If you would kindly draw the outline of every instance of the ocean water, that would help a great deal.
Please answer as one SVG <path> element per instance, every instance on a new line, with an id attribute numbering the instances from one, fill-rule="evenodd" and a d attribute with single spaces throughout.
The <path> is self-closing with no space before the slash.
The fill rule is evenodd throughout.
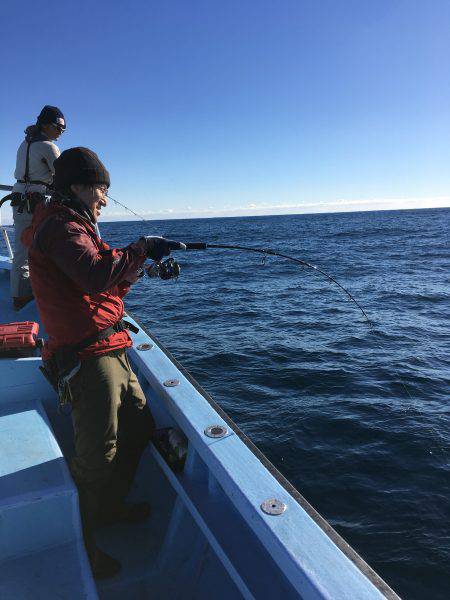
<path id="1" fill-rule="evenodd" d="M 220 250 L 175 253 L 182 270 L 177 282 L 146 278 L 138 282 L 127 298 L 127 308 L 151 329 L 274 464 L 351 545 L 402 597 L 410 599 L 450 599 L 450 209 L 423 210 L 141 222 L 101 223 L 102 238 L 113 246 L 124 246 L 141 235 L 162 235 L 180 240 L 243 245 L 273 249 L 311 262 L 334 277 L 353 294 L 375 324 L 371 330 L 358 309 L 339 288 L 317 273 L 282 259 L 268 258 L 264 265 L 257 254 Z"/>
<path id="2" fill-rule="evenodd" d="M 264 266 L 258 254 L 221 250 L 176 253 L 182 268 L 178 282 L 145 278 L 129 293 L 127 306 L 162 341 L 263 452 L 328 521 L 401 596 L 412 599 L 450 598 L 450 209 L 424 210 L 189 220 L 101 224 L 102 237 L 112 245 L 123 246 L 143 234 L 163 235 L 179 240 L 244 245 L 277 250 L 316 264 L 348 288 L 372 319 L 375 327 L 369 328 L 358 308 L 334 285 L 316 273 L 282 259 L 268 258 Z"/>
<path id="3" fill-rule="evenodd" d="M 316 264 L 348 288 L 375 324 L 371 330 L 357 307 L 336 287 L 319 274 L 282 259 L 270 258 L 262 265 L 259 255 L 219 249 L 176 254 L 182 269 L 178 282 L 144 278 L 128 296 L 128 308 L 149 327 L 288 479 L 387 582 L 404 598 L 450 598 L 450 209 L 423 210 L 122 223 L 102 224 L 102 237 L 113 245 L 125 245 L 143 234 L 163 235 L 179 240 L 244 245 L 277 250 Z"/>
<path id="4" fill-rule="evenodd" d="M 102 237 L 113 245 L 125 245 L 141 234 L 158 234 L 180 240 L 243 245 L 273 249 L 314 263 L 348 288 L 372 319 L 375 327 L 369 328 L 358 308 L 335 286 L 317 273 L 281 259 L 269 257 L 263 265 L 258 255 L 234 251 L 212 250 L 176 254 L 182 269 L 178 282 L 145 279 L 137 284 L 129 296 L 127 306 L 163 342 L 289 480 L 388 583 L 404 598 L 450 598 L 450 432 L 449 409 L 450 360 L 450 209 L 427 210 L 189 220 L 102 224 Z"/>

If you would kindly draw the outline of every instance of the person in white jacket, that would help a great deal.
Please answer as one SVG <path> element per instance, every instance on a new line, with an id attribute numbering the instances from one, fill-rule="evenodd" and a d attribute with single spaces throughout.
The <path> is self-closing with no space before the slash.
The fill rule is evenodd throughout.
<path id="1" fill-rule="evenodd" d="M 45 200 L 46 188 L 52 184 L 54 172 L 53 162 L 61 155 L 58 146 L 54 143 L 66 129 L 66 119 L 58 107 L 46 105 L 37 118 L 36 124 L 27 127 L 25 131 L 26 137 L 19 147 L 17 154 L 16 167 L 14 175 L 17 181 L 13 188 L 11 195 L 11 201 L 15 230 L 14 256 L 11 273 L 11 295 L 13 299 L 14 309 L 19 310 L 33 299 L 33 295 L 29 278 L 28 257 L 27 249 L 21 242 L 22 231 L 31 224 L 32 217 L 36 204 Z"/>

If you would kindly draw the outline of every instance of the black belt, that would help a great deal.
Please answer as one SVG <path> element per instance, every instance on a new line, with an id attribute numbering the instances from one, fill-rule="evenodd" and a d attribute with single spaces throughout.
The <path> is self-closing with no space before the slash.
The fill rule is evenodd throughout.
<path id="1" fill-rule="evenodd" d="M 77 353 L 87 347 L 94 343 L 105 339 L 114 333 L 123 331 L 129 328 L 132 332 L 136 333 L 140 330 L 131 323 L 124 320 L 120 320 L 112 326 L 104 329 L 74 345 L 60 348 L 54 352 L 51 358 L 43 362 L 43 365 L 39 367 L 43 374 L 58 394 L 60 398 L 60 408 L 71 400 L 71 392 L 68 383 L 73 376 L 78 372 L 81 365 L 80 359 Z"/>
<path id="2" fill-rule="evenodd" d="M 29 184 L 38 184 L 43 185 L 47 187 L 49 186 L 49 184 L 40 180 L 19 180 L 21 179 L 17 180 L 18 183 Z"/>
<path id="3" fill-rule="evenodd" d="M 125 320 L 121 320 L 113 325 L 100 331 L 93 335 L 72 346 L 64 347 L 64 350 L 69 349 L 74 352 L 78 352 L 84 349 L 94 343 L 106 339 L 114 333 L 124 331 L 128 329 L 136 334 L 140 331 L 136 326 L 129 322 Z"/>

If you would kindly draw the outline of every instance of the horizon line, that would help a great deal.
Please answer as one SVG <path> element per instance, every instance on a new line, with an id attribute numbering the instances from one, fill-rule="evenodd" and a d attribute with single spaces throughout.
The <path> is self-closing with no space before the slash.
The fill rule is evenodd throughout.
<path id="1" fill-rule="evenodd" d="M 140 216 L 127 218 L 127 213 L 117 213 L 117 218 L 109 218 L 101 219 L 99 223 L 129 222 L 131 223 L 143 221 L 189 220 L 212 219 L 249 218 L 283 216 L 302 216 L 340 214 L 354 214 L 366 212 L 387 212 L 428 210 L 445 209 L 450 209 L 450 200 L 445 197 L 441 200 L 447 204 L 432 206 L 406 207 L 376 208 L 361 208 L 357 210 L 337 210 L 302 212 L 276 212 L 261 214 L 256 213 L 250 214 L 241 214 L 246 211 L 252 212 L 256 209 L 249 207 L 234 210 L 240 214 L 230 214 L 226 215 L 214 214 L 207 214 L 214 211 L 199 211 L 199 215 L 195 216 L 189 216 L 196 212 L 187 213 L 175 213 L 170 211 L 159 213 L 150 213 L 149 217 Z M 8 219 L 3 222 L 0 221 L 0 226 L 13 226 L 13 221 Z M 261 211 L 265 207 L 261 207 Z"/>
<path id="2" fill-rule="evenodd" d="M 99 221 L 102 223 L 129 222 L 154 221 L 177 220 L 227 219 L 240 218 L 251 218 L 283 216 L 304 216 L 319 215 L 342 214 L 351 214 L 379 212 L 416 211 L 450 209 L 450 206 L 419 207 L 415 208 L 402 207 L 398 208 L 371 209 L 350 210 L 305 212 L 299 213 L 279 213 L 257 214 L 240 215 L 208 216 L 198 216 L 194 217 L 184 216 L 171 216 L 168 213 L 165 218 L 161 217 L 142 218 L 138 219 L 135 218 L 104 220 Z"/>

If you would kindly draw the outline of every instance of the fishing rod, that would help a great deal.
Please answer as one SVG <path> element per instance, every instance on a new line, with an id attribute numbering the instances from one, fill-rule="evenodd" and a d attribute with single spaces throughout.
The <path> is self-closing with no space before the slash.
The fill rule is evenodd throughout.
<path id="1" fill-rule="evenodd" d="M 202 242 L 196 242 L 194 243 L 186 243 L 186 250 L 195 250 L 218 249 L 234 250 L 257 253 L 265 255 L 275 256 L 286 259 L 311 269 L 316 272 L 320 273 L 330 281 L 338 286 L 350 299 L 359 308 L 370 327 L 373 327 L 372 322 L 362 307 L 349 291 L 334 278 L 318 267 L 306 261 L 268 249 L 253 248 L 236 245 L 214 244 L 210 244 Z M 177 278 L 180 272 L 179 266 L 173 259 L 169 259 L 165 261 L 158 267 L 148 272 L 151 277 L 158 276 L 158 271 L 160 277 L 164 279 Z M 120 202 L 107 194 L 107 197 L 117 204 L 121 206 L 146 223 L 149 221 Z"/>

